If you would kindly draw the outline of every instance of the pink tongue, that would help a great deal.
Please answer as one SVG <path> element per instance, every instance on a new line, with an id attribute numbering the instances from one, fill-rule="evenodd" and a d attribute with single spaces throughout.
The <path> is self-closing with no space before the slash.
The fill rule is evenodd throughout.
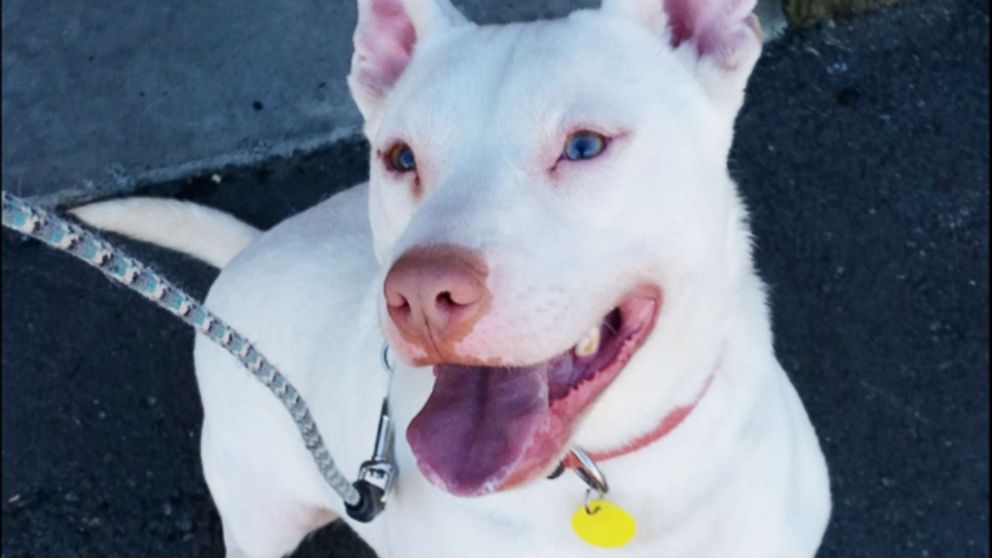
<path id="1" fill-rule="evenodd" d="M 493 491 L 511 475 L 526 453 L 534 437 L 547 428 L 550 422 L 547 363 L 516 369 L 444 365 L 435 366 L 436 383 L 426 404 L 407 429 L 407 437 L 420 469 L 432 483 L 453 494 L 463 496 L 481 495 Z"/>

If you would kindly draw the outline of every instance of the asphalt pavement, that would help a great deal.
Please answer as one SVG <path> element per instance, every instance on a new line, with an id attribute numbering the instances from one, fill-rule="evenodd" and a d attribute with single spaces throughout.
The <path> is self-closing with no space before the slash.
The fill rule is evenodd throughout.
<path id="1" fill-rule="evenodd" d="M 929 0 L 791 34 L 765 48 L 740 119 L 731 168 L 752 211 L 758 267 L 770 286 L 777 354 L 797 386 L 821 438 L 831 473 L 835 509 L 820 557 L 989 557 L 989 215 L 988 4 L 961 0 Z M 198 444 L 201 409 L 191 366 L 192 331 L 68 257 L 4 231 L 2 241 L 2 556 L 220 556 L 220 526 L 199 469 Z M 367 148 L 362 143 L 344 143 L 320 152 L 274 160 L 260 167 L 222 170 L 219 183 L 205 175 L 147 188 L 144 193 L 180 197 L 222 208 L 265 228 L 366 177 Z M 164 250 L 120 240 L 130 250 L 202 297 L 216 273 L 206 265 Z M 372 556 L 345 525 L 328 526 L 304 544 L 297 556 Z"/>

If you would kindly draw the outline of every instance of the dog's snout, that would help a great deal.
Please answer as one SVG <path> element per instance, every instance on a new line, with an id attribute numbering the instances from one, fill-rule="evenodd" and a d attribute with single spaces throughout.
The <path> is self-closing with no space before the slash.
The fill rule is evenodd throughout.
<path id="1" fill-rule="evenodd" d="M 486 286 L 487 266 L 478 253 L 452 244 L 413 249 L 403 254 L 393 265 L 385 279 L 384 292 L 389 315 L 404 340 L 431 356 L 426 360 L 439 362 L 452 356 L 452 345 L 467 334 L 488 308 L 490 295 Z"/>

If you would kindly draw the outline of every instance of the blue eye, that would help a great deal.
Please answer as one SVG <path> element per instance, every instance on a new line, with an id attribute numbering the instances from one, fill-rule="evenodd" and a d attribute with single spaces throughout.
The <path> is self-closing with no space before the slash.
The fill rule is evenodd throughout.
<path id="1" fill-rule="evenodd" d="M 390 148 L 386 155 L 385 160 L 388 167 L 392 170 L 398 172 L 403 173 L 415 170 L 416 166 L 416 162 L 414 154 L 411 148 L 406 144 L 402 142 L 398 142 Z"/>
<path id="2" fill-rule="evenodd" d="M 566 159 L 574 161 L 594 158 L 603 152 L 606 146 L 607 141 L 604 136 L 595 132 L 587 130 L 582 130 L 572 134 L 567 138 L 562 156 Z"/>

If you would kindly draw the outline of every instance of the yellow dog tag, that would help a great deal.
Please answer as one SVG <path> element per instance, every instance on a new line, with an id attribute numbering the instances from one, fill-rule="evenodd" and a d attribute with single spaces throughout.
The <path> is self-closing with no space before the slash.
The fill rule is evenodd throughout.
<path id="1" fill-rule="evenodd" d="M 636 522 L 630 514 L 621 508 L 604 500 L 596 499 L 588 502 L 588 511 L 586 506 L 580 507 L 573 516 L 571 523 L 574 532 L 584 541 L 592 545 L 607 548 L 613 548 L 622 546 L 630 542 L 634 538 L 636 531 Z"/>

